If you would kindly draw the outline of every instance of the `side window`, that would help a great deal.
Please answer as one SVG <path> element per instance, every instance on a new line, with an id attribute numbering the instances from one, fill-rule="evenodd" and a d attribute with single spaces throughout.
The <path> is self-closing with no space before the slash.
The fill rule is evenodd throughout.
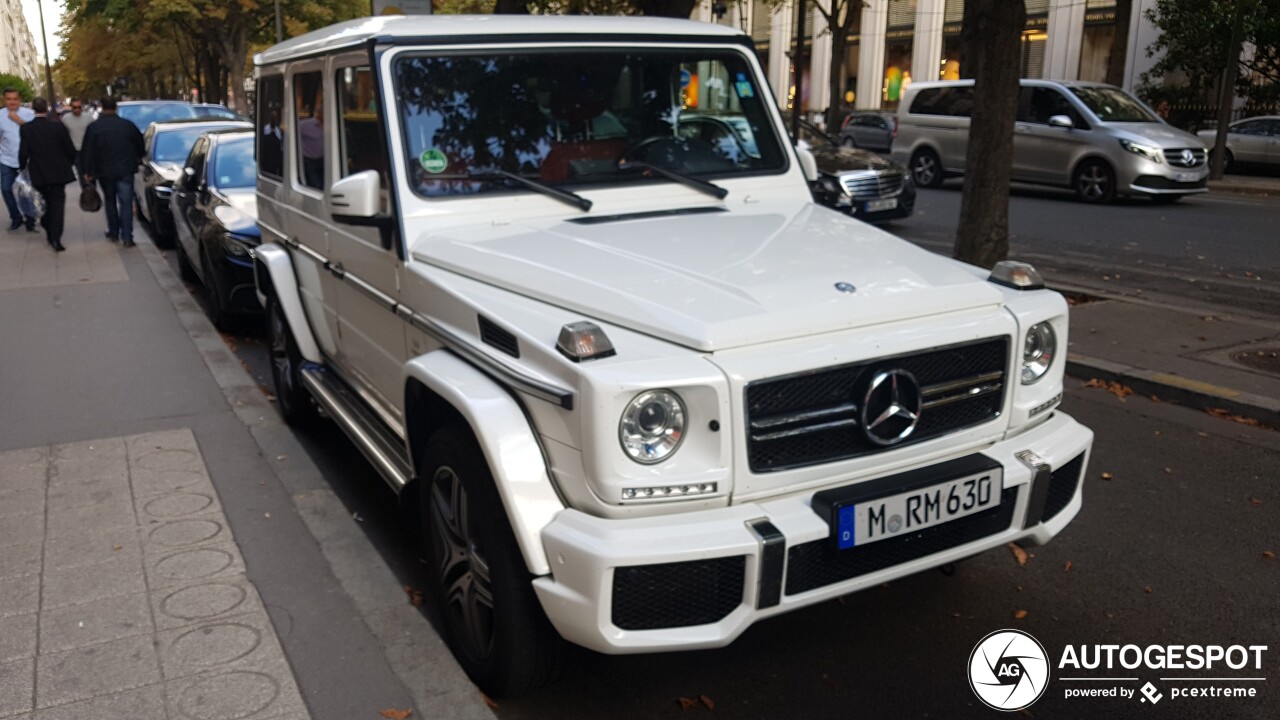
<path id="1" fill-rule="evenodd" d="M 1246 135 L 1266 135 L 1265 121 L 1259 120 L 1252 120 L 1254 121 L 1244 122 L 1237 125 L 1231 129 L 1231 133 Z"/>
<path id="2" fill-rule="evenodd" d="M 323 189 L 325 179 L 323 90 L 321 72 L 307 72 L 294 75 L 293 79 L 298 165 L 298 182 L 309 188 Z"/>
<path id="3" fill-rule="evenodd" d="M 1047 125 L 1050 118 L 1056 115 L 1065 115 L 1071 118 L 1076 127 L 1081 125 L 1082 119 L 1079 114 L 1066 98 L 1057 90 L 1052 88 L 1035 87 L 1024 88 L 1022 100 L 1026 100 L 1026 111 L 1024 116 L 1021 110 L 1021 102 L 1020 107 L 1019 119 L 1030 123 Z M 1028 100 L 1026 93 L 1030 91 Z"/>
<path id="4" fill-rule="evenodd" d="M 258 171 L 260 176 L 278 181 L 283 180 L 283 133 L 281 124 L 284 96 L 283 76 L 268 76 L 259 78 L 257 88 L 256 128 L 257 146 L 256 154 Z"/>
<path id="5" fill-rule="evenodd" d="M 961 117 L 970 117 L 973 103 L 973 88 L 969 86 L 930 88 L 920 91 L 912 104 L 910 112 L 914 114 L 939 115 Z"/>
<path id="6" fill-rule="evenodd" d="M 388 187 L 388 169 L 385 155 L 381 152 L 380 127 L 377 121 L 377 96 L 373 76 L 368 66 L 345 68 L 338 70 L 335 78 L 335 86 L 338 91 L 340 175 L 344 177 L 367 170 L 375 170 L 380 174 L 383 189 Z"/>
<path id="7" fill-rule="evenodd" d="M 919 92 L 911 105 L 910 112 L 914 114 L 934 115 L 939 114 L 938 109 L 939 101 L 944 95 L 948 88 L 929 88 Z"/>
<path id="8" fill-rule="evenodd" d="M 204 179 L 205 164 L 209 143 L 207 139 L 202 137 L 196 142 L 190 155 L 187 164 L 193 171 L 189 178 L 189 182 L 191 187 L 195 188 L 200 186 Z"/>

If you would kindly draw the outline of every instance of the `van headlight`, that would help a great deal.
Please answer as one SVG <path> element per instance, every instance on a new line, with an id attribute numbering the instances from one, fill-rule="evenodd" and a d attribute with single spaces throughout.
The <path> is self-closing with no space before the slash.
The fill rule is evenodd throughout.
<path id="1" fill-rule="evenodd" d="M 1034 325 L 1028 330 L 1023 347 L 1023 363 L 1021 371 L 1021 384 L 1030 385 L 1040 380 L 1047 372 L 1051 366 L 1056 353 L 1056 336 L 1051 324 L 1046 321 Z"/>
<path id="2" fill-rule="evenodd" d="M 619 427 L 619 436 L 623 449 L 632 460 L 642 464 L 654 464 L 664 461 L 676 452 L 684 437 L 687 417 L 685 407 L 680 397 L 668 389 L 646 391 L 633 398 L 623 411 Z"/>
<path id="3" fill-rule="evenodd" d="M 1162 163 L 1161 148 L 1141 144 L 1125 139 L 1119 139 L 1119 142 L 1124 149 L 1132 153 L 1143 156 L 1156 163 Z"/>

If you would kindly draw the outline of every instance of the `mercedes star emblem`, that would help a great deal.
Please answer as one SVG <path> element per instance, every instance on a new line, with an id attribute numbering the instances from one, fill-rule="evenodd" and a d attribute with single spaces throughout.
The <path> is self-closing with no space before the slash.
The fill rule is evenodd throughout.
<path id="1" fill-rule="evenodd" d="M 1195 160 L 1195 157 L 1191 149 L 1184 149 L 1181 154 L 1181 158 L 1183 162 L 1183 164 L 1189 166 L 1193 164 Z"/>
<path id="2" fill-rule="evenodd" d="M 913 432 L 919 420 L 923 402 L 919 383 L 909 371 L 902 368 L 877 372 L 872 378 L 866 389 L 860 411 L 861 426 L 868 440 L 877 445 L 886 446 L 901 442 Z"/>
<path id="3" fill-rule="evenodd" d="M 856 287 L 852 284 L 845 282 L 837 282 L 834 287 L 838 291 L 842 293 L 851 294 L 856 293 Z"/>

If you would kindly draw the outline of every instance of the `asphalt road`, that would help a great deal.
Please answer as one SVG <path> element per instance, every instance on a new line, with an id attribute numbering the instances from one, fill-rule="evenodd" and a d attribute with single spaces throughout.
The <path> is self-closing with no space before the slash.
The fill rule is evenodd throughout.
<path id="1" fill-rule="evenodd" d="M 727 649 L 614 658 L 578 651 L 561 683 L 516 700 L 501 701 L 494 713 L 504 720 L 544 718 L 639 718 L 712 716 L 738 718 L 999 717 L 976 700 L 964 673 L 970 652 L 983 635 L 1006 626 L 1026 630 L 1039 639 L 1055 660 L 1066 644 L 1268 644 L 1262 682 L 1216 683 L 1228 687 L 1255 686 L 1255 699 L 1171 698 L 1174 683 L 1159 681 L 1157 672 L 1132 671 L 1141 681 L 1111 683 L 1132 690 L 1153 679 L 1164 695 L 1156 707 L 1135 700 L 1063 698 L 1071 683 L 1056 680 L 1029 712 L 1032 717 L 1082 717 L 1259 718 L 1280 716 L 1280 557 L 1265 559 L 1264 551 L 1280 554 L 1280 433 L 1242 426 L 1186 409 L 1132 396 L 1124 400 L 1069 379 L 1064 409 L 1095 430 L 1097 441 L 1086 481 L 1084 510 L 1050 546 L 1032 549 L 1024 567 L 1004 548 L 961 563 L 952 577 L 933 571 L 761 623 Z M 1105 290 L 1228 304 L 1255 312 L 1280 312 L 1279 206 L 1238 198 L 1194 198 L 1172 208 L 1133 203 L 1101 208 L 1085 207 L 1051 191 L 1017 190 L 1011 207 L 1015 257 L 1030 258 L 1058 280 Z M 417 539 L 404 521 L 395 498 L 338 429 L 326 425 L 300 438 L 346 507 L 363 519 L 362 527 L 402 584 L 420 588 L 425 584 Z M 958 189 L 922 190 L 917 216 L 889 230 L 927 246 L 947 249 L 958 211 Z M 265 390 L 270 386 L 259 324 L 249 321 L 227 339 Z M 681 697 L 713 702 L 682 709 Z"/>

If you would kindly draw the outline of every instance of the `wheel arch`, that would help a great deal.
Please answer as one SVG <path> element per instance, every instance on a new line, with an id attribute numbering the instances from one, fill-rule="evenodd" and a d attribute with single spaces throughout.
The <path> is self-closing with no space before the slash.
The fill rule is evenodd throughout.
<path id="1" fill-rule="evenodd" d="M 274 297 L 281 307 L 302 357 L 307 361 L 321 363 L 323 359 L 308 322 L 299 294 L 297 281 L 291 258 L 284 248 L 274 243 L 265 243 L 254 248 L 254 276 L 258 299 L 262 306 L 266 308 L 268 296 Z"/>
<path id="2" fill-rule="evenodd" d="M 412 359 L 406 366 L 405 395 L 405 432 L 415 477 L 421 478 L 426 469 L 420 466 L 428 440 L 435 431 L 451 423 L 457 423 L 475 439 L 485 458 L 526 565 L 533 575 L 547 575 L 552 571 L 541 540 L 541 531 L 565 506 L 551 480 L 548 466 L 535 432 L 523 408 L 507 389 L 476 368 L 448 350 L 437 350 Z M 415 478 L 409 492 L 416 494 L 426 491 Z"/>

